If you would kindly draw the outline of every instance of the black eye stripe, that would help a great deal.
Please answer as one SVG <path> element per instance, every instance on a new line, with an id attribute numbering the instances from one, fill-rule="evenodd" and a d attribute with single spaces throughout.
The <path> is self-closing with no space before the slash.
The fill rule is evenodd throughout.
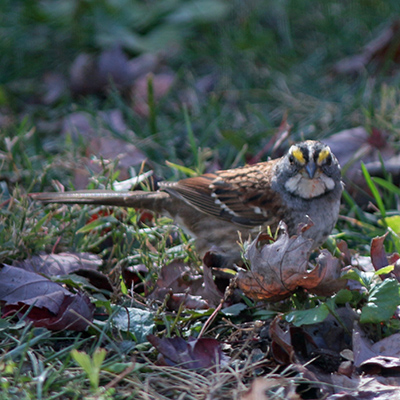
<path id="1" fill-rule="evenodd" d="M 299 148 L 303 155 L 305 162 L 306 163 L 310 162 L 309 161 L 309 148 L 306 146 L 299 146 Z"/>
<path id="2" fill-rule="evenodd" d="M 317 149 L 314 153 L 313 160 L 314 158 L 314 162 L 318 162 L 316 161 L 318 160 L 321 149 Z"/>

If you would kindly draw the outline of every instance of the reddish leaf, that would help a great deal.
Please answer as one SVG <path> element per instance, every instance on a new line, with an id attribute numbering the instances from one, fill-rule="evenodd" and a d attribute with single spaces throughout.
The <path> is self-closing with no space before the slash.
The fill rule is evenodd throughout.
<path id="1" fill-rule="evenodd" d="M 382 236 L 373 238 L 371 242 L 371 248 L 370 252 L 371 256 L 371 260 L 375 270 L 378 270 L 389 265 L 389 262 L 387 258 L 386 253 L 384 246 L 384 241 L 386 237 L 388 234 L 388 232 Z"/>
<path id="2" fill-rule="evenodd" d="M 166 289 L 164 288 L 170 289 L 175 293 L 182 293 L 190 288 L 195 291 L 200 288 L 203 282 L 203 279 L 201 275 L 195 273 L 189 266 L 178 260 L 175 260 L 168 264 L 163 266 L 160 272 L 156 285 L 159 288 Z"/>
<path id="3" fill-rule="evenodd" d="M 94 306 L 86 295 L 79 293 L 75 295 L 71 294 L 69 296 L 65 296 L 56 315 L 52 315 L 47 308 L 32 307 L 27 316 L 28 320 L 32 321 L 34 326 L 39 327 L 44 327 L 50 330 L 58 331 L 67 329 L 77 331 L 84 331 L 88 326 L 88 321 L 92 321 L 93 317 Z M 15 305 L 8 305 L 4 306 L 4 314 L 13 314 L 17 313 L 22 316 L 30 308 L 25 304 L 21 302 Z"/>
<path id="4" fill-rule="evenodd" d="M 279 323 L 281 319 L 278 315 L 270 324 L 270 333 L 272 341 L 271 347 L 273 355 L 276 361 L 281 364 L 286 365 L 295 362 L 295 355 L 293 347 L 291 342 L 290 331 L 285 331 L 280 327 Z"/>
<path id="5" fill-rule="evenodd" d="M 204 288 L 198 292 L 203 298 L 207 300 L 210 305 L 214 307 L 218 305 L 223 297 L 223 293 L 219 290 L 214 281 L 211 268 L 206 267 L 208 266 L 203 265 Z"/>
<path id="6" fill-rule="evenodd" d="M 187 341 L 180 337 L 170 338 L 163 338 L 161 339 L 154 335 L 148 335 L 147 337 L 149 341 L 162 355 L 159 359 L 159 363 L 162 365 L 177 366 L 187 369 L 212 368 L 218 365 L 226 364 L 228 358 L 222 352 L 218 341 L 210 338 L 201 338 L 199 339 L 191 338 Z"/>
<path id="7" fill-rule="evenodd" d="M 0 271 L 0 301 L 4 301 L 7 304 L 16 304 L 21 303 L 29 305 L 34 305 L 39 308 L 45 308 L 54 314 L 58 313 L 65 296 L 70 296 L 69 292 L 57 283 L 53 282 L 38 274 L 26 271 L 20 268 L 4 265 Z"/>
<path id="8" fill-rule="evenodd" d="M 144 277 L 148 275 L 149 271 L 147 267 L 143 264 L 137 264 L 139 265 L 130 266 L 126 268 L 123 269 L 122 274 L 125 284 L 128 288 L 134 288 L 139 284 L 142 282 L 142 277 Z"/>
<path id="9" fill-rule="evenodd" d="M 86 320 L 92 321 L 93 315 L 94 307 L 86 296 L 81 294 L 74 295 L 58 284 L 49 280 L 41 275 L 18 268 L 6 265 L 0 269 L 0 302 L 4 303 L 3 313 L 7 314 L 19 312 L 21 316 L 32 306 L 27 318 L 33 322 L 35 326 L 43 326 L 49 329 L 58 330 L 66 329 L 79 330 L 85 330 L 88 323 L 78 316 L 83 316 Z"/>

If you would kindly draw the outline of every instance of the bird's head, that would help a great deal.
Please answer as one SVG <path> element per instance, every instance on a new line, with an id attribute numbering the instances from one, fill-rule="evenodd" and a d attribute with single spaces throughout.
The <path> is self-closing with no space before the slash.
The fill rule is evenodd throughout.
<path id="1" fill-rule="evenodd" d="M 339 163 L 328 146 L 318 141 L 313 141 L 309 140 L 291 146 L 288 152 L 283 158 L 284 178 L 284 186 L 287 191 L 293 195 L 306 199 L 311 199 L 322 195 L 327 192 L 333 190 L 338 183 L 340 184 L 341 175 Z"/>

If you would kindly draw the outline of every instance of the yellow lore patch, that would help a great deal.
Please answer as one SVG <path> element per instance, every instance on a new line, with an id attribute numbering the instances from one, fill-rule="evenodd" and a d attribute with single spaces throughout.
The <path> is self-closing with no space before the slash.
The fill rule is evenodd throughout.
<path id="1" fill-rule="evenodd" d="M 331 154 L 330 150 L 327 146 L 326 148 L 322 149 L 319 154 L 317 162 L 318 165 L 321 165 L 326 158 Z"/>
<path id="2" fill-rule="evenodd" d="M 305 160 L 304 156 L 302 152 L 298 147 L 294 147 L 292 151 L 292 154 L 300 164 L 305 164 Z"/>

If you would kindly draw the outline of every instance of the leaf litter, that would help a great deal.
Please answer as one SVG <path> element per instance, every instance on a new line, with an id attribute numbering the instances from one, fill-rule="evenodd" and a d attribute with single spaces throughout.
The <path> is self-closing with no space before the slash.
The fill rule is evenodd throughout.
<path id="1" fill-rule="evenodd" d="M 320 305 L 321 315 L 317 313 L 318 308 L 295 312 L 293 320 L 281 313 L 274 320 L 263 323 L 250 322 L 250 331 L 240 322 L 231 336 L 223 335 L 217 339 L 173 336 L 161 337 L 155 312 L 145 307 L 117 307 L 111 319 L 113 329 L 130 335 L 132 341 L 138 344 L 151 343 L 159 354 L 157 365 L 201 371 L 226 370 L 234 360 L 245 369 L 247 359 L 259 360 L 259 373 L 267 376 L 267 383 L 261 378 L 254 379 L 252 387 L 242 396 L 251 396 L 258 392 L 258 386 L 273 394 L 282 389 L 291 399 L 304 398 L 294 390 L 300 386 L 314 393 L 312 398 L 341 398 L 340 386 L 349 387 L 359 395 L 369 399 L 370 387 L 377 387 L 380 395 L 395 396 L 389 380 L 377 380 L 382 371 L 397 371 L 400 366 L 399 358 L 395 350 L 399 335 L 394 335 L 371 344 L 352 308 L 339 308 L 331 301 Z M 24 261 L 15 262 L 15 266 L 4 266 L 1 271 L 0 290 L 4 316 L 14 313 L 33 322 L 35 326 L 42 326 L 55 331 L 67 329 L 84 330 L 93 319 L 94 307 L 85 293 L 70 290 L 42 275 L 50 276 L 91 271 L 99 273 L 100 259 L 92 254 L 61 253 L 48 255 L 43 254 Z M 326 251 L 321 251 L 315 261 L 310 262 L 311 247 L 308 240 L 303 237 L 306 225 L 293 237 L 288 236 L 284 225 L 281 224 L 279 237 L 273 243 L 265 244 L 265 237 L 259 236 L 248 247 L 246 255 L 250 267 L 249 271 L 239 270 L 236 276 L 236 284 L 251 298 L 262 301 L 282 303 L 283 299 L 300 290 L 323 296 L 330 296 L 344 288 L 351 279 L 340 280 L 341 275 L 356 267 L 345 244 L 341 242 L 342 258 L 335 258 Z M 221 269 L 204 264 L 201 270 L 180 260 L 176 260 L 161 267 L 157 280 L 151 284 L 148 268 L 139 265 L 130 272 L 129 279 L 136 285 L 138 280 L 146 279 L 144 287 L 147 299 L 159 304 L 164 302 L 169 313 L 201 316 L 201 310 L 211 310 L 201 318 L 217 318 L 220 322 L 213 325 L 213 320 L 205 322 L 215 330 L 226 316 L 232 319 L 249 310 L 239 297 L 223 292 L 216 278 Z M 371 265 L 364 274 L 374 274 L 372 264 L 378 271 L 397 259 L 396 255 L 386 255 L 383 245 L 385 236 L 373 240 L 370 261 Z M 273 378 L 271 373 L 276 366 L 290 369 L 301 381 L 294 384 L 291 377 L 287 382 L 285 377 Z M 366 378 L 360 378 L 359 370 L 369 375 L 367 390 L 363 385 Z M 350 262 L 350 267 L 342 268 L 345 261 Z M 227 310 L 240 305 L 233 313 Z M 212 309 L 220 310 L 219 318 Z M 376 275 L 374 279 L 379 281 L 381 275 Z M 77 314 L 83 315 L 84 319 L 77 318 Z M 238 331 L 243 339 L 238 341 Z M 394 277 L 393 271 L 387 275 Z"/>

